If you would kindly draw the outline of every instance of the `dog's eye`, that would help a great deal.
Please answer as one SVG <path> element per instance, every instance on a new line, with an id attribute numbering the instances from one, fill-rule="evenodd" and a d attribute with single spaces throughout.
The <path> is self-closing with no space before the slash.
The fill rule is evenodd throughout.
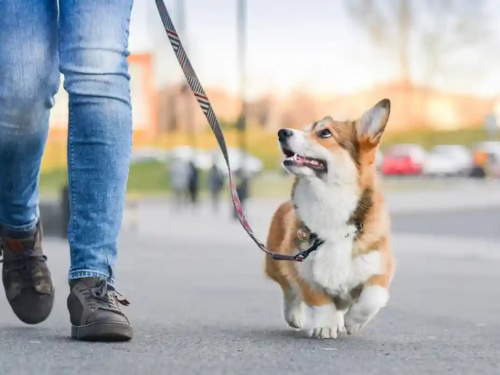
<path id="1" fill-rule="evenodd" d="M 330 130 L 326 129 L 323 129 L 317 132 L 317 136 L 321 138 L 328 138 L 332 136 L 332 134 Z"/>

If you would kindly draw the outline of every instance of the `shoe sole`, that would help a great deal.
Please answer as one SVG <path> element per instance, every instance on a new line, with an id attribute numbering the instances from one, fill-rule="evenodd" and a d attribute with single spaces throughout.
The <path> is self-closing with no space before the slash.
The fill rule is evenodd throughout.
<path id="1" fill-rule="evenodd" d="M 133 330 L 131 326 L 126 324 L 112 323 L 97 323 L 81 326 L 72 326 L 71 331 L 71 335 L 73 339 L 85 341 L 128 341 L 132 339 L 133 335 Z"/>

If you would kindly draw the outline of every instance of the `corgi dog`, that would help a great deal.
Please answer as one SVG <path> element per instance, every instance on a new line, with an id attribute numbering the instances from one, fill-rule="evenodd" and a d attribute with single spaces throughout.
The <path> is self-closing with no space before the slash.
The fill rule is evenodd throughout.
<path id="1" fill-rule="evenodd" d="M 388 290 L 393 278 L 395 264 L 390 248 L 390 218 L 384 202 L 375 167 L 376 152 L 390 115 L 390 100 L 384 99 L 356 120 L 339 122 L 327 116 L 302 130 L 282 129 L 278 132 L 279 145 L 285 158 L 283 164 L 284 168 L 295 177 L 290 201 L 283 203 L 273 215 L 267 242 L 268 249 L 279 254 L 294 255 L 307 249 L 308 255 L 302 262 L 280 261 L 266 256 L 265 271 L 268 277 L 277 282 L 283 290 L 284 318 L 290 327 L 307 331 L 312 338 L 336 338 L 341 333 L 353 334 L 368 323 L 387 303 L 389 298 Z"/>

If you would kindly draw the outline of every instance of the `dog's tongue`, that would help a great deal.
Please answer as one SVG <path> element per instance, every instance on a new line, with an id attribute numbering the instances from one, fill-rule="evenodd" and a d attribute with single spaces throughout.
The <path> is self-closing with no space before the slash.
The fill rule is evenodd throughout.
<path id="1" fill-rule="evenodd" d="M 296 155 L 296 162 L 303 164 L 306 160 L 306 159 L 298 155 Z"/>

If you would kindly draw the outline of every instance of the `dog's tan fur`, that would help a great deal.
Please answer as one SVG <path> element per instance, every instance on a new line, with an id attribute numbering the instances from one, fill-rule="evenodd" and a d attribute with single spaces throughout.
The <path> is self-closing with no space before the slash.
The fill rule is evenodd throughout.
<path id="1" fill-rule="evenodd" d="M 359 291 L 369 286 L 379 286 L 388 290 L 393 278 L 395 264 L 390 248 L 390 222 L 374 166 L 376 152 L 381 136 L 389 117 L 389 110 L 386 116 L 381 119 L 380 129 L 375 133 L 367 134 L 362 130 L 364 125 L 359 122 L 364 120 L 338 122 L 328 117 L 310 127 L 309 137 L 333 154 L 341 158 L 345 154 L 355 163 L 358 173 L 357 184 L 358 204 L 351 216 L 351 222 L 362 221 L 363 229 L 354 239 L 352 247 L 352 259 L 371 252 L 379 252 L 382 265 L 382 272 L 373 275 L 350 292 L 354 299 L 359 296 Z M 265 273 L 280 285 L 286 298 L 288 293 L 295 290 L 300 292 L 300 297 L 307 306 L 320 306 L 332 303 L 340 304 L 336 296 L 330 295 L 323 289 L 314 286 L 300 276 L 296 262 L 278 261 L 266 256 L 265 265 Z M 297 231 L 308 223 L 303 223 L 294 207 L 294 203 L 290 200 L 282 204 L 274 214 L 268 235 L 267 246 L 271 251 L 282 254 L 295 255 L 300 247 L 300 243 L 297 237 Z M 334 136 L 324 139 L 317 136 L 318 127 L 329 129 Z M 292 193 L 292 197 L 300 179 L 296 178 Z M 365 195 L 367 202 L 363 201 Z"/>

